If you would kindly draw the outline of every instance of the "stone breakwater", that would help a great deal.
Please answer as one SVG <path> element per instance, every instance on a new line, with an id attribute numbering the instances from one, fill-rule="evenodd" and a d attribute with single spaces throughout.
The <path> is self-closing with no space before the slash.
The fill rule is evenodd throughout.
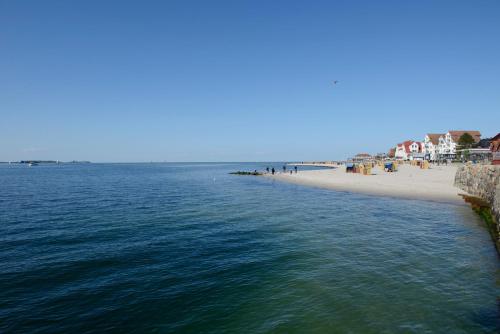
<path id="1" fill-rule="evenodd" d="M 500 165 L 465 165 L 457 169 L 455 177 L 455 186 L 456 186 L 473 196 L 480 198 L 490 205 L 492 214 L 496 221 L 497 231 L 500 231 Z"/>

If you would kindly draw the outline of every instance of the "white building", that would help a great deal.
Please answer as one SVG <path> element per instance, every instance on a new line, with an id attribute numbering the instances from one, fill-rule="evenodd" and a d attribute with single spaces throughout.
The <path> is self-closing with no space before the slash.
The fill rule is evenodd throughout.
<path id="1" fill-rule="evenodd" d="M 422 153 L 422 150 L 423 146 L 421 142 L 414 141 L 409 145 L 409 149 L 410 153 Z"/>
<path id="2" fill-rule="evenodd" d="M 409 140 L 405 141 L 405 142 L 397 144 L 395 152 L 395 157 L 396 159 L 409 160 L 411 152 L 410 147 L 411 144 L 414 143 L 413 141 Z"/>
<path id="3" fill-rule="evenodd" d="M 409 154 L 409 159 L 412 160 L 424 160 L 425 156 L 424 151 L 424 145 L 422 142 L 414 141 L 409 145 L 410 156 Z"/>
<path id="4" fill-rule="evenodd" d="M 438 152 L 439 141 L 440 137 L 444 138 L 445 134 L 428 133 L 424 138 L 423 145 L 423 153 L 426 155 L 427 159 L 432 161 L 436 160 L 436 155 Z"/>
<path id="5" fill-rule="evenodd" d="M 408 140 L 401 143 L 397 144 L 395 149 L 394 156 L 396 159 L 409 160 L 419 159 L 419 160 L 424 158 L 424 143 L 418 141 Z"/>
<path id="6" fill-rule="evenodd" d="M 444 135 L 439 137 L 439 141 L 437 153 L 438 153 L 440 158 L 454 158 L 456 154 L 456 148 L 459 140 L 462 135 L 466 133 L 470 134 L 474 140 L 475 144 L 479 142 L 481 138 L 481 134 L 479 131 L 471 130 L 450 130 Z"/>

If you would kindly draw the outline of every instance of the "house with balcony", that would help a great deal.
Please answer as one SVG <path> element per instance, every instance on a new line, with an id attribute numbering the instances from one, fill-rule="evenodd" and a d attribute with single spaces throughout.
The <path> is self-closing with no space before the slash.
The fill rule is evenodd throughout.
<path id="1" fill-rule="evenodd" d="M 409 145 L 409 152 L 410 150 L 409 159 L 412 160 L 425 160 L 424 145 L 422 142 L 414 141 Z"/>
<path id="2" fill-rule="evenodd" d="M 435 133 L 429 133 L 424 137 L 423 146 L 423 152 L 425 155 L 426 159 L 432 161 L 436 160 L 440 138 L 443 137 L 444 139 L 445 134 Z"/>
<path id="3" fill-rule="evenodd" d="M 422 142 L 413 141 L 409 146 L 410 153 L 422 153 L 422 149 L 423 147 Z"/>

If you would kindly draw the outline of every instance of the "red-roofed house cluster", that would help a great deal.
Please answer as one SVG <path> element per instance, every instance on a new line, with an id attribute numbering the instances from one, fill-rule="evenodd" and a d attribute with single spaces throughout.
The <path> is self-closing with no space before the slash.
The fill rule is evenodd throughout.
<path id="1" fill-rule="evenodd" d="M 451 130 L 446 133 L 427 133 L 423 141 L 419 141 L 407 140 L 401 143 L 398 143 L 395 148 L 391 148 L 389 152 L 389 157 L 405 160 L 430 160 L 432 161 L 440 159 L 454 159 L 457 154 L 457 147 L 460 137 L 466 133 L 468 133 L 473 139 L 475 146 L 481 141 L 481 132 L 474 130 Z"/>

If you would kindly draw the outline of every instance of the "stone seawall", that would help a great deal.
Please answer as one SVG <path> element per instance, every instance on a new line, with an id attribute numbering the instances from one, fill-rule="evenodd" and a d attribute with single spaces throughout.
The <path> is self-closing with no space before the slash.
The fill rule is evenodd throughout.
<path id="1" fill-rule="evenodd" d="M 500 222 L 500 165 L 465 165 L 458 168 L 455 177 L 455 186 L 456 186 L 470 194 L 483 200 L 489 204 L 493 215 L 496 220 L 497 228 L 500 232 L 499 226 Z"/>

